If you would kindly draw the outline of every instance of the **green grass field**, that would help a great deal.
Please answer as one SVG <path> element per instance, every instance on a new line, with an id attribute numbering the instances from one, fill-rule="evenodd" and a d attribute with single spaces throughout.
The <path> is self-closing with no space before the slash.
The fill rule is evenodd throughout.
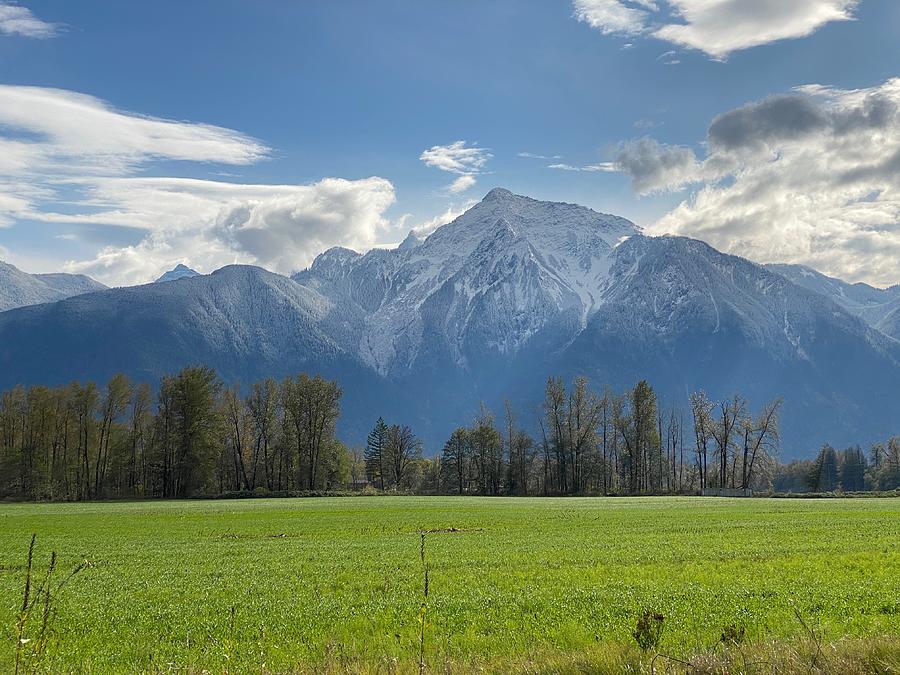
<path id="1" fill-rule="evenodd" d="M 417 664 L 423 583 L 419 531 L 425 530 L 430 583 L 426 621 L 426 660 L 436 669 L 442 664 L 521 662 L 532 655 L 577 653 L 599 643 L 633 644 L 631 633 L 643 608 L 665 615 L 661 651 L 677 656 L 713 649 L 726 625 L 745 626 L 747 640 L 798 639 L 807 634 L 793 610 L 822 638 L 900 634 L 900 499 L 744 500 L 677 498 L 536 499 L 361 497 L 276 500 L 0 505 L 0 672 L 14 663 L 16 616 L 20 602 L 30 534 L 37 533 L 36 565 L 45 567 L 52 549 L 60 552 L 59 574 L 87 558 L 89 565 L 60 594 L 50 643 L 38 669 L 92 672 L 300 670 L 323 664 L 359 664 L 376 669 Z"/>

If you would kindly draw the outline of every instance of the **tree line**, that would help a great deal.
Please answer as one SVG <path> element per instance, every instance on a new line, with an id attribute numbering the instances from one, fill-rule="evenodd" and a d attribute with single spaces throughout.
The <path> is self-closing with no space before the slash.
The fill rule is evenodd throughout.
<path id="1" fill-rule="evenodd" d="M 885 491 L 900 489 L 900 437 L 894 437 L 885 442 L 874 443 L 867 454 L 859 445 L 837 450 L 829 444 L 824 445 L 813 460 L 797 460 L 781 467 L 774 483 L 775 489 L 782 492 L 831 492 L 840 490 L 844 492 Z"/>
<path id="2" fill-rule="evenodd" d="M 0 395 L 0 496 L 28 499 L 69 500 L 133 497 L 180 497 L 262 489 L 272 491 L 333 489 L 351 482 L 355 471 L 362 477 L 361 460 L 334 438 L 342 391 L 337 383 L 304 374 L 278 382 L 268 379 L 253 384 L 245 396 L 238 387 L 226 387 L 211 368 L 193 367 L 162 379 L 155 393 L 148 384 L 135 384 L 122 374 L 116 375 L 102 388 L 91 382 L 54 387 L 17 387 Z"/>
<path id="3" fill-rule="evenodd" d="M 455 429 L 437 454 L 426 458 L 421 441 L 409 426 L 377 420 L 363 448 L 348 448 L 335 437 L 342 393 L 339 383 L 302 374 L 279 381 L 267 378 L 248 387 L 226 386 L 212 368 L 192 367 L 163 378 L 155 389 L 117 374 L 103 386 L 78 382 L 56 387 L 16 387 L 0 394 L 0 497 L 33 500 L 75 500 L 117 498 L 171 498 L 246 493 L 260 494 L 356 490 L 433 494 L 522 495 L 637 494 L 686 494 L 723 489 L 777 491 L 887 490 L 900 488 L 900 437 L 872 447 L 868 455 L 857 447 L 838 452 L 826 444 L 814 460 L 779 464 L 781 398 L 754 409 L 739 395 L 716 401 L 700 390 L 690 395 L 684 408 L 664 404 L 646 380 L 619 394 L 607 386 L 595 391 L 582 376 L 569 383 L 549 377 L 541 404 L 525 417 L 506 401 L 499 417 L 483 405 L 469 425 Z"/>
<path id="4" fill-rule="evenodd" d="M 440 471 L 444 490 L 460 494 L 521 495 L 580 494 L 643 494 L 686 493 L 711 488 L 751 489 L 765 486 L 773 475 L 779 440 L 778 421 L 781 399 L 766 404 L 754 416 L 742 396 L 714 402 L 703 391 L 691 395 L 689 412 L 661 404 L 652 386 L 645 380 L 621 395 L 606 387 L 599 392 L 591 389 L 586 378 L 578 377 L 568 387 L 562 379 L 550 377 L 546 385 L 544 399 L 531 426 L 537 434 L 527 432 L 508 402 L 499 421 L 483 407 L 470 427 L 460 427 L 451 434 L 442 451 Z"/>

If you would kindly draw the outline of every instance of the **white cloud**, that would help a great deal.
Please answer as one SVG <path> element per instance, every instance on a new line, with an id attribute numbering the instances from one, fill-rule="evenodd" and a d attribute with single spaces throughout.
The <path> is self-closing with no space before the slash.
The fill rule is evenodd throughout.
<path id="1" fill-rule="evenodd" d="M 24 171 L 78 174 L 101 174 L 130 172 L 153 160 L 178 160 L 242 165 L 251 164 L 266 157 L 270 150 L 260 142 L 236 131 L 211 125 L 159 119 L 116 110 L 100 99 L 76 92 L 39 87 L 0 85 L 0 125 L 18 135 L 2 139 L 3 148 L 9 151 L 11 158 L 0 159 L 0 168 Z"/>
<path id="2" fill-rule="evenodd" d="M 516 155 L 521 158 L 533 159 L 546 160 L 557 160 L 562 159 L 562 155 L 545 155 L 528 152 L 520 152 Z"/>
<path id="3" fill-rule="evenodd" d="M 714 58 L 723 59 L 733 52 L 785 39 L 806 37 L 830 22 L 851 20 L 859 0 L 663 0 L 658 3 L 641 0 L 573 0 L 575 17 L 605 34 L 648 35 L 682 47 L 703 51 Z M 675 58 L 665 62 L 672 66 Z"/>
<path id="4" fill-rule="evenodd" d="M 448 207 L 446 211 L 432 218 L 421 223 L 413 228 L 412 231 L 418 238 L 425 238 L 441 226 L 450 222 L 460 216 L 477 203 L 477 200 L 469 200 L 462 204 Z"/>
<path id="5" fill-rule="evenodd" d="M 55 37 L 58 33 L 59 28 L 57 24 L 48 23 L 39 19 L 27 8 L 11 2 L 0 2 L 0 33 L 10 35 L 18 35 L 32 38 L 43 39 Z"/>
<path id="6" fill-rule="evenodd" d="M 22 177 L 5 173 L 2 169 L 2 153 L 0 153 L 0 228 L 9 227 L 19 218 L 26 216 L 33 210 L 35 201 L 52 196 L 52 190 L 42 186 L 33 181 L 23 180 Z M 0 138 L 0 150 L 4 144 Z"/>
<path id="7" fill-rule="evenodd" d="M 548 164 L 547 168 L 551 169 L 578 172 L 615 172 L 619 171 L 618 165 L 613 162 L 601 162 L 601 163 L 579 166 L 563 163 Z"/>
<path id="8" fill-rule="evenodd" d="M 665 25 L 654 32 L 655 36 L 671 43 L 703 51 L 717 58 L 724 58 L 731 52 L 766 44 L 780 40 L 808 36 L 829 22 L 850 20 L 857 0 L 767 0 L 759 2 L 749 2 L 737 0 L 669 0 L 670 5 L 684 22 Z"/>
<path id="9" fill-rule="evenodd" d="M 665 65 L 677 65 L 681 63 L 680 59 L 676 57 L 679 52 L 670 50 L 664 53 L 657 57 L 657 61 L 661 62 Z"/>
<path id="10" fill-rule="evenodd" d="M 69 260 L 65 269 L 87 273 L 112 285 L 145 282 L 183 260 L 204 272 L 232 262 L 255 263 L 286 274 L 307 265 L 314 255 L 334 244 L 366 249 L 386 225 L 383 213 L 395 201 L 392 183 L 376 177 L 359 180 L 329 178 L 307 185 L 251 185 L 221 181 L 136 175 L 160 160 L 200 162 L 218 165 L 247 165 L 264 159 L 270 151 L 263 143 L 233 130 L 209 125 L 147 117 L 116 110 L 101 100 L 73 92 L 33 87 L 0 86 L 0 227 L 22 221 L 110 226 L 136 229 L 143 238 L 135 246 L 106 246 L 91 260 Z"/>
<path id="11" fill-rule="evenodd" d="M 460 176 L 451 183 L 448 189 L 451 193 L 456 194 L 466 191 L 476 184 L 476 178 L 470 174 L 466 174 Z"/>
<path id="12" fill-rule="evenodd" d="M 487 149 L 477 147 L 477 143 L 470 145 L 464 140 L 460 140 L 445 146 L 436 145 L 422 152 L 419 159 L 428 166 L 459 175 L 447 188 L 450 193 L 457 194 L 466 191 L 476 184 L 476 176 L 480 174 L 483 167 L 492 156 Z"/>
<path id="13" fill-rule="evenodd" d="M 802 263 L 847 280 L 889 285 L 900 280 L 900 109 L 900 77 L 869 89 L 847 90 L 811 86 L 734 109 L 715 118 L 708 128 L 705 157 L 699 158 L 689 148 L 663 145 L 646 138 L 622 146 L 618 160 L 621 169 L 630 174 L 638 191 L 678 190 L 696 183 L 696 191 L 649 230 L 654 233 L 674 233 L 700 238 L 720 249 L 764 262 Z"/>
<path id="14" fill-rule="evenodd" d="M 422 152 L 420 158 L 427 166 L 434 167 L 448 172 L 460 174 L 470 174 L 479 172 L 492 156 L 486 149 L 477 147 L 477 143 L 469 146 L 466 141 L 460 140 L 445 146 L 436 145 Z"/>
<path id="15" fill-rule="evenodd" d="M 647 6 L 648 3 L 629 3 L 621 0 L 574 0 L 574 14 L 577 19 L 606 34 L 611 34 L 615 33 L 629 35 L 637 34 L 643 32 L 648 18 L 648 12 L 639 8 L 640 4 Z M 656 7 L 650 4 L 650 10 Z"/>

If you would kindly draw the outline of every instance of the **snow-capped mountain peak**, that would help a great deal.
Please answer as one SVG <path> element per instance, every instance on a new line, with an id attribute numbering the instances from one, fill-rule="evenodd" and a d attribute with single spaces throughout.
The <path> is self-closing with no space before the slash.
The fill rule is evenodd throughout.
<path id="1" fill-rule="evenodd" d="M 174 281 L 179 279 L 188 278 L 199 276 L 199 273 L 183 264 L 179 263 L 176 267 L 157 278 L 154 283 L 160 283 Z"/>
<path id="2" fill-rule="evenodd" d="M 503 188 L 494 188 L 482 200 L 452 222 L 439 228 L 427 238 L 424 244 L 429 247 L 455 246 L 458 252 L 470 252 L 500 221 L 505 221 L 540 250 L 566 252 L 571 253 L 578 245 L 585 245 L 592 250 L 613 248 L 622 236 L 629 236 L 641 231 L 636 225 L 621 217 L 596 212 L 589 208 L 569 203 L 540 201 L 526 196 L 517 195 Z"/>
<path id="3" fill-rule="evenodd" d="M 367 325 L 360 346 L 361 359 L 383 373 L 406 369 L 423 356 L 423 345 L 433 346 L 435 338 L 456 364 L 467 365 L 474 351 L 494 350 L 504 353 L 516 353 L 525 342 L 564 315 L 563 325 L 584 326 L 598 305 L 617 244 L 641 231 L 631 221 L 572 204 L 540 201 L 495 187 L 477 204 L 451 222 L 440 227 L 421 242 L 410 237 L 397 250 L 374 250 L 362 256 L 344 249 L 331 249 L 318 257 L 309 269 L 294 276 L 295 280 L 325 294 L 339 304 L 354 301 L 365 314 Z"/>

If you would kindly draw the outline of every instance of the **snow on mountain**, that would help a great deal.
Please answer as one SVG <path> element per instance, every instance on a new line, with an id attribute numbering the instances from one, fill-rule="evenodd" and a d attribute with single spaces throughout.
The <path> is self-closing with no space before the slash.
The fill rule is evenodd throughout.
<path id="1" fill-rule="evenodd" d="M 178 264 L 176 267 L 168 271 L 156 279 L 154 283 L 160 283 L 174 281 L 179 279 L 188 278 L 199 276 L 199 273 L 183 264 Z"/>
<path id="2" fill-rule="evenodd" d="M 107 288 L 103 285 L 86 276 L 60 273 L 46 274 L 28 274 L 10 264 L 0 261 L 0 312 L 19 307 L 55 301 L 69 297 Z"/>
<path id="3" fill-rule="evenodd" d="M 769 264 L 767 268 L 784 276 L 796 284 L 829 298 L 848 311 L 860 317 L 871 326 L 895 338 L 900 340 L 900 284 L 886 289 L 875 288 L 864 283 L 851 284 L 841 280 L 827 276 L 807 266 L 786 264 Z"/>
<path id="4" fill-rule="evenodd" d="M 437 230 L 419 244 L 387 251 L 374 250 L 361 257 L 344 249 L 332 249 L 318 257 L 310 268 L 294 276 L 299 283 L 309 285 L 332 299 L 347 298 L 367 313 L 366 326 L 359 349 L 362 360 L 384 374 L 410 371 L 418 360 L 441 354 L 463 367 L 473 357 L 515 353 L 522 345 L 562 315 L 575 326 L 583 326 L 598 304 L 598 294 L 611 264 L 611 254 L 620 241 L 639 232 L 639 228 L 627 220 L 572 204 L 541 202 L 497 187 L 464 214 Z M 426 335 L 430 353 L 422 352 Z"/>
<path id="5" fill-rule="evenodd" d="M 796 285 L 783 276 L 744 259 L 722 253 L 699 241 L 678 237 L 637 237 L 619 247 L 601 308 L 553 366 L 556 371 L 572 375 L 579 373 L 623 387 L 640 372 L 652 382 L 665 401 L 684 399 L 686 392 L 702 388 L 719 399 L 739 391 L 755 405 L 780 395 L 785 398 L 783 434 L 789 454 L 812 453 L 819 441 L 844 444 L 872 438 L 878 429 L 884 434 L 894 433 L 900 402 L 893 394 L 900 371 L 900 345 L 822 295 Z"/>
<path id="6" fill-rule="evenodd" d="M 361 321 L 352 308 L 335 307 L 327 298 L 280 275 L 253 266 L 228 266 L 210 274 L 187 278 L 177 283 L 162 283 L 112 289 L 42 305 L 0 313 L 0 390 L 19 384 L 56 384 L 82 378 L 102 383 L 119 371 L 139 381 L 154 381 L 181 368 L 201 364 L 215 368 L 227 384 L 250 383 L 264 377 L 280 378 L 302 372 L 319 373 L 338 380 L 345 388 L 343 407 L 347 417 L 342 428 L 348 435 L 366 434 L 373 400 L 388 398 L 380 407 L 395 414 L 408 405 L 402 394 L 362 365 L 347 349 L 358 344 Z"/>
<path id="7" fill-rule="evenodd" d="M 410 231 L 405 239 L 402 241 L 398 247 L 398 250 L 408 250 L 416 247 L 423 241 L 418 237 L 417 237 L 413 231 Z"/>

